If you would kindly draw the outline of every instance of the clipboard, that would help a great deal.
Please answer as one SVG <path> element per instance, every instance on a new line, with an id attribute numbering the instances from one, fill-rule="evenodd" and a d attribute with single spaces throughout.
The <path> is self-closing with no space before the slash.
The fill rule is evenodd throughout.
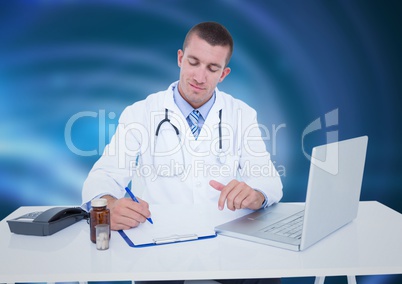
<path id="1" fill-rule="evenodd" d="M 118 230 L 119 234 L 126 242 L 129 246 L 135 248 L 168 244 L 184 242 L 207 239 L 216 237 L 217 235 L 214 229 L 214 220 L 208 207 L 202 207 L 191 204 L 188 205 L 176 204 L 163 205 L 157 204 L 155 205 L 150 205 L 150 210 L 152 214 L 153 224 L 146 222 L 139 225 L 138 227 L 127 230 Z"/>

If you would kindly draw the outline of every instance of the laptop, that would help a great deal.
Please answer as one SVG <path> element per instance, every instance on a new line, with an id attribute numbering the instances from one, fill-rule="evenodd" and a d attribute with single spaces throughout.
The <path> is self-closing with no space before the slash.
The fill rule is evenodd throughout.
<path id="1" fill-rule="evenodd" d="M 215 231 L 219 234 L 251 241 L 296 251 L 304 250 L 355 219 L 358 211 L 368 140 L 367 135 L 355 138 L 336 142 L 314 147 L 310 159 L 310 169 L 307 188 L 306 200 L 304 204 L 290 203 L 280 203 L 257 211 L 215 227 Z"/>

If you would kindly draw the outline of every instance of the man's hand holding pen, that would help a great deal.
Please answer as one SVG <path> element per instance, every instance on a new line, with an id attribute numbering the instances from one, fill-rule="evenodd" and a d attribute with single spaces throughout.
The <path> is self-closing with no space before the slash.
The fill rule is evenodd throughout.
<path id="1" fill-rule="evenodd" d="M 102 196 L 108 200 L 108 207 L 111 213 L 111 230 L 124 230 L 136 227 L 140 224 L 146 222 L 149 217 L 150 219 L 151 213 L 149 210 L 149 204 L 145 201 L 137 198 L 139 202 L 136 202 L 130 198 L 125 198 L 117 199 L 111 196 Z"/>

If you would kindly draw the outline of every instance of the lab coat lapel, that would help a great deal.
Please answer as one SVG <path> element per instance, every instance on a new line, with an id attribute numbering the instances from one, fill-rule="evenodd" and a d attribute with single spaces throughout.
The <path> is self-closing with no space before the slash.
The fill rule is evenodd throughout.
<path id="1" fill-rule="evenodd" d="M 200 134 L 197 141 L 191 133 L 190 128 L 188 124 L 186 119 L 174 101 L 173 95 L 172 84 L 167 91 L 164 100 L 164 107 L 169 110 L 169 118 L 174 125 L 178 128 L 180 132 L 182 137 L 186 136 L 194 150 L 198 149 L 202 144 L 207 143 L 209 144 L 214 138 L 219 120 L 219 111 L 224 107 L 224 101 L 217 87 L 215 90 L 216 92 L 216 97 L 215 102 L 210 111 L 201 129 Z"/>
<path id="2" fill-rule="evenodd" d="M 174 101 L 173 90 L 174 87 L 177 87 L 177 82 L 176 82 L 172 84 L 171 84 L 167 90 L 166 90 L 163 104 L 164 108 L 176 114 L 180 114 L 182 115 L 180 110 Z"/>
<path id="3" fill-rule="evenodd" d="M 190 127 L 189 126 L 184 116 L 174 101 L 173 90 L 174 84 L 176 83 L 173 83 L 166 92 L 164 99 L 163 105 L 164 109 L 168 109 L 169 113 L 168 112 L 168 117 L 173 125 L 174 125 L 178 128 L 180 135 L 181 139 L 184 139 L 185 136 L 189 136 L 188 133 L 191 135 Z M 191 140 L 191 136 L 189 137 Z"/>
<path id="4" fill-rule="evenodd" d="M 223 98 L 222 97 L 219 91 L 216 87 L 215 92 L 216 90 L 216 95 L 215 102 L 210 111 L 207 118 L 206 119 L 202 128 L 198 139 L 199 143 L 208 143 L 208 148 L 210 143 L 210 142 L 214 140 L 216 135 L 219 122 L 219 112 L 222 108 L 224 104 Z"/>

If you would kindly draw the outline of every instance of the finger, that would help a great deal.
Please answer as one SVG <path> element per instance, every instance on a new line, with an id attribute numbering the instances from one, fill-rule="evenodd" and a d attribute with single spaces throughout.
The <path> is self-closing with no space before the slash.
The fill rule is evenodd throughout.
<path id="1" fill-rule="evenodd" d="M 147 207 L 145 208 L 149 209 L 149 205 L 146 201 L 141 199 L 137 197 L 138 200 L 141 205 Z"/>
<path id="2" fill-rule="evenodd" d="M 134 227 L 136 227 L 141 223 L 129 216 L 126 216 L 130 214 L 129 213 L 125 213 L 130 211 L 129 209 L 125 208 L 115 208 L 113 212 L 111 212 L 111 221 L 110 219 L 111 225 L 111 229 L 114 230 L 119 230 L 124 229 L 122 230 L 128 229 Z"/>
<path id="3" fill-rule="evenodd" d="M 225 188 L 225 185 L 215 180 L 210 180 L 209 185 L 210 183 L 210 186 L 219 191 L 221 191 L 221 192 L 218 202 L 218 208 L 219 210 L 223 210 L 226 199 L 226 194 L 228 193 L 222 193 L 222 192 Z"/>
<path id="4" fill-rule="evenodd" d="M 123 224 L 133 227 L 137 226 L 141 223 L 145 222 L 147 217 L 148 219 L 151 214 L 148 208 L 148 203 L 144 201 L 140 201 L 140 203 L 135 202 L 128 198 L 124 198 L 120 200 L 119 209 L 118 207 L 117 215 L 123 217 L 118 220 Z"/>
<path id="5" fill-rule="evenodd" d="M 139 222 L 134 219 L 124 216 L 120 216 L 119 218 L 115 218 L 116 220 L 111 221 L 112 225 L 115 229 L 113 230 L 124 230 L 136 227 L 140 225 L 142 223 L 140 222 Z"/>
<path id="6" fill-rule="evenodd" d="M 212 180 L 209 182 L 210 186 L 211 186 L 215 189 L 221 191 L 225 186 L 225 185 L 215 180 Z"/>
<path id="7" fill-rule="evenodd" d="M 248 208 L 254 210 L 260 209 L 265 199 L 264 195 L 260 192 L 259 191 L 253 190 L 247 198 L 243 201 L 242 206 L 244 208 Z"/>
<path id="8" fill-rule="evenodd" d="M 127 208 L 131 210 L 131 211 L 129 216 L 136 220 L 141 222 L 141 223 L 145 222 L 146 218 L 148 218 L 151 216 L 151 212 L 149 211 L 149 207 L 148 203 L 144 201 L 140 201 L 140 203 L 134 202 L 135 201 L 131 202 L 129 207 Z"/>
<path id="9" fill-rule="evenodd" d="M 233 206 L 234 210 L 238 209 L 242 209 L 245 208 L 244 204 L 249 196 L 250 194 L 250 193 L 247 188 L 244 188 L 242 184 L 238 184 L 236 188 L 237 189 L 231 192 L 235 193 L 237 193 L 236 194 L 233 199 Z"/>
<path id="10" fill-rule="evenodd" d="M 225 202 L 227 205 L 228 209 L 233 210 L 234 210 L 233 205 L 233 200 L 234 196 L 232 193 L 230 201 L 229 199 L 228 201 L 228 197 L 237 185 L 238 181 L 234 180 L 233 180 L 230 182 L 225 186 L 221 189 L 221 193 L 218 202 L 218 206 L 219 210 L 223 210 Z"/>
<path id="11" fill-rule="evenodd" d="M 247 191 L 246 193 L 247 188 L 245 188 L 245 184 L 241 182 L 235 182 L 237 183 L 232 183 L 233 188 L 232 189 L 228 194 L 226 203 L 228 208 L 233 211 L 241 208 L 243 200 L 247 197 Z"/>

